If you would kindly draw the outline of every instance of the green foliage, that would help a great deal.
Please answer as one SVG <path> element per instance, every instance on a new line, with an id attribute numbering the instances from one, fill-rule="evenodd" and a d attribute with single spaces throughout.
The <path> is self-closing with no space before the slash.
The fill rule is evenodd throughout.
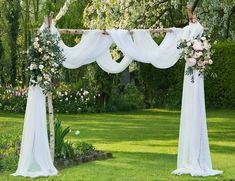
<path id="1" fill-rule="evenodd" d="M 20 0 L 13 0 L 11 1 L 6 1 L 5 3 L 5 7 L 6 11 L 5 12 L 5 16 L 7 20 L 8 24 L 8 33 L 10 52 L 10 60 L 11 62 L 10 67 L 11 67 L 10 71 L 11 82 L 14 87 L 16 85 L 17 73 L 17 58 L 18 60 L 17 51 L 17 40 L 19 33 L 20 16 L 21 12 Z"/>
<path id="2" fill-rule="evenodd" d="M 75 137 L 72 133 L 67 137 L 75 142 L 81 139 L 86 142 L 90 142 L 100 149 L 106 152 L 112 152 L 115 158 L 103 161 L 91 162 L 87 164 L 63 168 L 58 168 L 60 173 L 59 177 L 39 178 L 35 181 L 72 181 L 76 180 L 97 181 L 173 181 L 223 181 L 230 181 L 234 180 L 235 151 L 235 113 L 234 109 L 230 110 L 215 110 L 207 109 L 207 117 L 211 156 L 214 169 L 223 170 L 223 174 L 219 176 L 207 177 L 194 177 L 187 175 L 176 176 L 170 173 L 176 168 L 178 139 L 179 133 L 179 121 L 180 111 L 161 109 L 137 111 L 130 113 L 115 113 L 109 114 L 105 113 L 93 114 L 61 115 L 63 121 L 63 125 L 72 125 L 74 130 L 79 129 L 82 135 Z M 0 113 L 0 135 L 6 132 L 12 133 L 22 129 L 23 123 L 23 115 Z M 14 171 L 0 172 L 0 181 L 29 181 L 29 178 L 17 177 L 13 177 L 10 175 Z"/>
<path id="3" fill-rule="evenodd" d="M 35 85 L 40 85 L 40 86 L 45 94 L 50 91 L 51 91 L 52 85 L 52 79 L 57 79 L 61 77 L 61 71 L 60 71 L 62 64 L 65 59 L 65 58 L 58 44 L 59 44 L 60 38 L 55 34 L 51 34 L 48 29 L 43 30 L 45 31 L 39 32 L 38 32 L 35 38 L 33 45 L 29 48 L 28 53 L 28 57 L 30 64 L 30 85 L 37 86 Z"/>
<path id="4" fill-rule="evenodd" d="M 88 143 L 79 141 L 80 142 L 73 142 L 65 139 L 71 131 L 70 127 L 63 128 L 62 125 L 61 121 L 57 119 L 55 122 L 55 155 L 56 159 L 62 158 L 71 159 L 72 159 L 86 155 L 90 153 L 95 150 L 94 146 Z M 77 134 L 76 136 L 78 136 Z"/>
<path id="5" fill-rule="evenodd" d="M 110 102 L 108 103 L 108 107 L 107 109 L 111 111 L 127 111 L 144 108 L 144 96 L 140 89 L 139 88 L 133 84 L 126 84 L 128 85 L 119 88 L 113 89 L 113 91 L 111 95 Z"/>
<path id="6" fill-rule="evenodd" d="M 95 150 L 94 146 L 91 144 L 84 142 L 79 142 L 74 145 L 76 154 L 78 156 L 83 156 L 87 155 L 93 151 Z"/>
<path id="7" fill-rule="evenodd" d="M 71 153 L 70 145 L 69 143 L 65 141 L 65 137 L 69 134 L 70 130 L 70 128 L 68 128 L 70 127 L 62 128 L 61 122 L 60 120 L 56 120 L 55 123 L 55 157 L 58 158 L 62 157 L 66 157 L 71 154 L 70 151 Z"/>
<path id="8" fill-rule="evenodd" d="M 234 72 L 235 68 L 235 42 L 233 41 L 222 41 L 224 42 L 219 42 L 213 46 L 214 52 L 212 59 L 213 58 L 214 63 L 212 67 L 213 72 L 217 73 L 217 77 L 218 78 L 214 79 L 208 77 L 205 82 L 205 88 L 206 100 L 207 106 L 212 107 L 229 107 L 234 108 L 235 106 L 235 82 L 234 84 L 235 76 Z"/>
<path id="9" fill-rule="evenodd" d="M 4 171 L 9 170 L 13 171 L 14 170 L 17 168 L 17 162 L 18 164 L 20 146 L 21 138 L 18 134 L 6 134 L 0 136 L 0 171 Z"/>

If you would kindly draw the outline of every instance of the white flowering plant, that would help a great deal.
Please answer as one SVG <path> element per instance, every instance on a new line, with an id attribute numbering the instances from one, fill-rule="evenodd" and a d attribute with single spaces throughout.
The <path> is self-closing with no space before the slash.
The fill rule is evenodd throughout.
<path id="1" fill-rule="evenodd" d="M 214 64 L 211 58 L 212 51 L 211 50 L 211 46 L 207 37 L 203 36 L 200 38 L 196 38 L 192 40 L 181 40 L 178 46 L 178 49 L 182 49 L 183 50 L 181 56 L 181 58 L 185 60 L 188 65 L 189 65 L 185 73 L 190 76 L 191 76 L 191 82 L 194 82 L 193 70 L 198 70 L 199 72 L 199 76 L 207 76 L 211 68 L 210 65 Z M 215 77 L 216 75 L 213 73 L 211 73 L 211 76 Z"/>
<path id="2" fill-rule="evenodd" d="M 60 40 L 58 36 L 50 33 L 49 29 L 45 29 L 45 30 L 36 34 L 33 44 L 29 49 L 27 53 L 28 58 L 30 62 L 29 70 L 30 74 L 30 85 L 37 86 L 35 85 L 40 85 L 40 88 L 41 86 L 45 95 L 48 91 L 51 91 L 52 78 L 59 78 L 60 76 L 61 66 L 65 58 L 62 53 L 63 50 L 58 45 Z"/>

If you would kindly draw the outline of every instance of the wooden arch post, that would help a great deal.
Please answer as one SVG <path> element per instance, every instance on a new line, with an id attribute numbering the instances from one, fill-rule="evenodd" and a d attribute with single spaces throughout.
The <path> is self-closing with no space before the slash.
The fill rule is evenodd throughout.
<path id="1" fill-rule="evenodd" d="M 50 90 L 47 94 L 48 107 L 49 121 L 50 137 L 50 151 L 52 160 L 54 163 L 55 147 L 55 136 L 54 119 L 53 103 L 52 99 L 53 99 L 52 93 Z M 44 21 L 47 26 L 49 28 L 49 32 L 50 30 L 51 22 L 52 20 L 50 16 L 45 16 L 45 17 Z"/>

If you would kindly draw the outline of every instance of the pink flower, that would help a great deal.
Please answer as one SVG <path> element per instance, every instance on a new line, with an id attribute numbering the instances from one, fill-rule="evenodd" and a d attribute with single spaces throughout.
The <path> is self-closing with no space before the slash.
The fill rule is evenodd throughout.
<path id="1" fill-rule="evenodd" d="M 202 43 L 199 41 L 195 41 L 193 45 L 193 49 L 197 51 L 203 50 Z"/>
<path id="2" fill-rule="evenodd" d="M 197 62 L 195 58 L 190 58 L 186 60 L 188 61 L 186 62 L 190 65 L 188 66 L 192 66 L 196 65 Z"/>

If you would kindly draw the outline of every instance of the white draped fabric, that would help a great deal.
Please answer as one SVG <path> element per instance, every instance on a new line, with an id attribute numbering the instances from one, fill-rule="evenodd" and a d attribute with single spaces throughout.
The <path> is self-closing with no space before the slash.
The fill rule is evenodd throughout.
<path id="1" fill-rule="evenodd" d="M 25 116 L 23 133 L 20 153 L 20 157 L 16 173 L 12 174 L 14 176 L 23 176 L 35 178 L 41 176 L 52 176 L 57 175 L 57 171 L 53 164 L 50 153 L 48 139 L 46 120 L 46 111 L 45 96 L 42 91 L 42 89 L 38 86 L 34 87 L 30 87 L 28 97 Z"/>
<path id="2" fill-rule="evenodd" d="M 204 91 L 204 78 L 198 75 L 199 73 L 198 71 L 194 71 L 194 83 L 191 82 L 191 76 L 184 76 L 183 94 L 182 101 L 180 127 L 179 144 L 178 148 L 177 169 L 173 173 L 178 175 L 185 174 L 190 174 L 193 176 L 211 176 L 219 174 L 222 174 L 222 171 L 214 170 L 212 168 L 208 139 L 205 108 Z M 186 71 L 187 64 L 185 69 Z"/>
<path id="3" fill-rule="evenodd" d="M 109 73 L 117 73 L 121 72 L 127 68 L 130 63 L 134 60 L 145 63 L 150 63 L 157 68 L 168 68 L 174 65 L 178 61 L 180 56 L 181 50 L 176 48 L 180 39 L 187 39 L 195 37 L 200 36 L 204 28 L 198 23 L 191 24 L 183 28 L 172 28 L 172 32 L 168 32 L 160 45 L 157 44 L 152 38 L 148 30 L 133 30 L 133 37 L 128 30 L 114 29 L 107 30 L 109 35 L 103 34 L 103 31 L 99 30 L 86 30 L 83 34 L 80 43 L 73 47 L 69 47 L 65 45 L 62 40 L 60 43 L 61 48 L 63 49 L 66 60 L 63 64 L 65 68 L 73 69 L 81 67 L 81 66 L 95 62 L 105 71 Z M 111 54 L 109 50 L 112 44 L 116 44 L 122 52 L 124 56 L 120 63 L 113 60 Z M 56 28 L 53 25 L 51 28 L 51 32 L 60 35 Z M 42 27 L 42 29 L 46 27 L 45 23 Z"/>
<path id="4" fill-rule="evenodd" d="M 66 59 L 62 66 L 71 69 L 78 68 L 84 65 L 96 62 L 105 71 L 109 73 L 119 73 L 126 69 L 133 60 L 145 63 L 150 63 L 154 66 L 162 69 L 171 67 L 179 60 L 181 51 L 177 47 L 180 39 L 191 39 L 202 35 L 203 28 L 198 22 L 181 29 L 177 28 L 172 28 L 172 32 L 167 33 L 160 46 L 153 40 L 148 30 L 133 30 L 133 36 L 126 30 L 117 30 L 113 29 L 107 30 L 109 35 L 104 35 L 102 30 L 88 30 L 83 33 L 80 43 L 73 47 L 67 47 L 61 39 L 60 45 L 63 50 L 64 55 Z M 222 173 L 221 171 L 213 170 L 212 169 L 208 140 L 206 121 L 203 78 L 198 76 L 195 70 L 195 83 L 190 83 L 190 77 L 185 76 L 184 81 L 181 119 L 177 170 L 172 173 L 177 174 L 190 174 L 193 176 L 203 176 L 214 175 Z M 35 177 L 40 176 L 56 175 L 57 173 L 51 161 L 47 137 L 46 125 L 45 97 L 42 93 L 39 87 L 31 87 L 30 89 L 25 117 L 25 121 L 20 158 L 18 169 L 15 175 L 19 175 Z M 112 57 L 110 51 L 111 44 L 116 44 L 122 52 L 124 56 L 120 62 L 116 62 Z M 60 36 L 56 28 L 51 25 L 51 32 Z M 43 25 L 40 29 L 43 29 L 47 26 Z"/>

